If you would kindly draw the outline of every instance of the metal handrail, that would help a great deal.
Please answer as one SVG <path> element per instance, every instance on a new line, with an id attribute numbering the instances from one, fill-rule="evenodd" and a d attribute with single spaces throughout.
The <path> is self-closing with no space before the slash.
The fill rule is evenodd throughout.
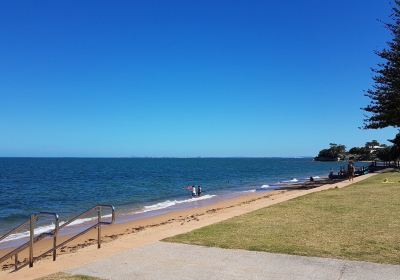
<path id="1" fill-rule="evenodd" d="M 16 248 L 0 258 L 0 263 L 4 262 L 4 261 L 13 256 L 15 256 L 15 269 L 17 269 L 18 261 L 18 253 L 24 250 L 30 246 L 30 240 Z M 38 242 L 39 241 L 45 237 L 51 235 L 51 232 L 45 232 L 47 233 L 43 233 L 38 236 L 34 238 L 34 242 Z"/>
<path id="2" fill-rule="evenodd" d="M 31 215 L 29 220 L 11 230 L 4 235 L 0 237 L 0 241 L 29 223 L 30 225 L 29 241 L 16 248 L 4 256 L 0 258 L 0 263 L 13 256 L 15 256 L 15 270 L 19 269 L 29 264 L 29 268 L 33 266 L 34 261 L 39 259 L 47 255 L 52 252 L 53 254 L 53 261 L 56 261 L 57 249 L 62 247 L 71 241 L 88 232 L 92 229 L 97 228 L 98 230 L 98 234 L 97 238 L 98 248 L 101 248 L 101 225 L 109 225 L 115 223 L 115 209 L 113 205 L 103 204 L 99 204 L 85 211 L 60 225 L 59 222 L 59 218 L 58 214 L 50 212 L 41 212 Z M 59 230 L 81 217 L 89 213 L 94 210 L 97 210 L 97 223 L 82 231 L 57 245 L 57 238 Z M 35 223 L 40 216 L 50 215 L 55 218 L 55 229 L 49 232 L 43 233 L 36 237 L 34 237 L 34 231 Z M 53 236 L 53 247 L 35 258 L 33 252 L 34 247 L 34 243 L 42 239 L 47 236 Z M 29 247 L 29 261 L 18 268 L 18 253 Z M 102 208 L 111 208 L 111 221 L 109 222 L 101 220 L 101 216 Z"/>
<path id="3" fill-rule="evenodd" d="M 53 231 L 52 230 L 51 235 L 53 235 L 53 250 L 52 248 L 53 254 L 53 261 L 57 260 L 56 259 L 56 253 L 57 237 L 59 230 L 59 215 L 55 213 L 49 212 L 39 212 L 36 217 L 39 217 L 45 215 L 49 215 L 54 216 L 55 220 L 55 227 Z M 32 226 L 32 223 L 30 229 L 30 241 L 29 260 L 29 266 L 32 267 L 33 265 L 34 258 L 33 254 L 34 234 L 34 224 Z M 34 222 L 34 218 L 33 220 L 31 215 L 31 223 L 33 222 L 32 221 Z"/>
<path id="4" fill-rule="evenodd" d="M 35 214 L 31 214 L 30 219 L 27 221 L 14 228 L 2 236 L 0 237 L 0 241 L 3 240 L 29 223 L 30 227 L 29 241 L 21 245 L 5 255 L 0 258 L 0 263 L 4 262 L 7 259 L 13 256 L 15 257 L 15 269 L 18 269 L 18 253 L 29 247 L 29 266 L 32 267 L 33 265 L 33 243 L 38 241 L 49 235 L 53 235 L 54 239 L 54 244 L 56 244 L 56 240 L 58 231 L 58 227 L 59 217 L 56 213 L 48 212 L 40 212 Z M 40 235 L 35 238 L 34 235 L 34 224 L 38 221 L 41 216 L 53 216 L 55 220 L 55 228 L 53 231 L 40 234 Z M 53 252 L 53 260 L 55 260 L 56 256 Z"/>
<path id="5" fill-rule="evenodd" d="M 74 221 L 92 211 L 96 209 L 97 211 L 97 219 L 98 219 L 97 223 L 91 226 L 90 227 L 66 240 L 57 246 L 57 248 L 61 247 L 73 240 L 89 231 L 94 228 L 98 228 L 98 248 L 102 247 L 101 246 L 101 225 L 109 225 L 114 223 L 115 221 L 115 209 L 113 205 L 103 204 L 99 204 L 84 212 L 74 217 L 60 226 L 60 229 L 70 224 Z M 108 222 L 101 221 L 101 209 L 106 207 L 111 209 L 111 220 L 112 221 Z"/>
<path id="6" fill-rule="evenodd" d="M 113 205 L 105 204 L 99 204 L 89 209 L 74 217 L 69 220 L 61 225 L 60 224 L 60 229 L 70 224 L 79 218 L 96 209 L 101 210 L 101 208 L 106 207 L 111 209 L 112 213 L 112 221 L 109 223 L 107 224 L 111 224 L 115 222 L 115 209 Z"/>

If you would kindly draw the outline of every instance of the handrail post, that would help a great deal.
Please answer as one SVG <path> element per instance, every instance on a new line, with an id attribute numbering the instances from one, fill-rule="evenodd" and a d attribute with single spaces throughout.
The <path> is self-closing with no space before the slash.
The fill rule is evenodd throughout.
<path id="1" fill-rule="evenodd" d="M 29 218 L 25 222 L 14 228 L 0 237 L 0 241 L 5 239 L 7 236 L 29 224 L 29 240 L 20 246 L 0 257 L 0 263 L 14 256 L 14 262 L 15 270 L 21 268 L 19 258 L 19 253 L 27 249 L 28 251 L 28 261 L 24 261 L 23 266 L 33 267 L 34 261 L 39 259 L 52 253 L 53 257 L 53 261 L 55 261 L 57 257 L 57 249 L 63 246 L 69 242 L 97 227 L 98 231 L 97 234 L 98 244 L 98 248 L 101 248 L 102 236 L 101 228 L 103 224 L 108 225 L 115 223 L 115 209 L 113 205 L 105 204 L 99 204 L 78 215 L 66 222 L 60 225 L 59 217 L 57 213 L 51 212 L 40 212 L 31 214 Z M 93 211 L 96 209 L 98 222 L 85 230 L 59 244 L 57 244 L 58 235 L 61 229 L 70 224 L 81 216 Z M 54 230 L 40 234 L 35 238 L 35 227 L 39 218 L 44 215 L 50 215 L 55 218 L 54 223 Z M 50 235 L 53 235 L 53 247 L 40 255 L 34 257 L 34 243 Z M 111 208 L 111 221 L 102 221 L 102 208 Z"/>
<path id="2" fill-rule="evenodd" d="M 15 270 L 19 269 L 18 268 L 18 253 L 16 253 L 14 257 L 15 259 Z"/>
<path id="3" fill-rule="evenodd" d="M 53 240 L 53 261 L 56 261 L 57 242 L 57 237 L 59 229 L 59 217 L 57 214 L 55 217 L 55 226 Z"/>
<path id="4" fill-rule="evenodd" d="M 98 219 L 98 248 L 101 248 L 101 209 L 100 205 L 97 209 Z"/>
<path id="5" fill-rule="evenodd" d="M 31 214 L 30 219 L 30 237 L 29 254 L 29 267 L 33 267 L 33 250 L 34 236 L 34 232 L 35 220 L 36 216 L 35 214 Z"/>
<path id="6" fill-rule="evenodd" d="M 112 210 L 111 215 L 111 224 L 114 224 L 115 222 L 115 210 L 114 206 L 111 206 L 111 212 Z"/>

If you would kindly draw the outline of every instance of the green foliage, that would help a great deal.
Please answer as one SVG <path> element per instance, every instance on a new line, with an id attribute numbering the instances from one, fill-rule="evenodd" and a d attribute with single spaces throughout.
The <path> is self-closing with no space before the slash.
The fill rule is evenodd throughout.
<path id="1" fill-rule="evenodd" d="M 369 161 L 382 159 L 378 157 L 378 154 L 383 154 L 379 152 L 387 146 L 385 145 L 380 144 L 377 140 L 371 140 L 373 141 L 366 142 L 364 146 L 362 147 L 354 147 L 349 150 L 348 155 L 353 156 L 356 160 L 365 161 Z"/>
<path id="2" fill-rule="evenodd" d="M 387 162 L 396 161 L 400 159 L 400 133 L 398 133 L 394 139 L 390 140 L 389 141 L 394 144 L 391 146 L 385 146 L 384 148 L 380 149 L 376 152 L 376 157 L 381 160 Z"/>
<path id="3" fill-rule="evenodd" d="M 350 149 L 348 153 L 352 156 L 357 160 L 364 161 L 373 160 L 374 158 L 371 152 L 371 150 L 365 147 L 354 147 Z"/>
<path id="4" fill-rule="evenodd" d="M 390 140 L 389 141 L 394 144 L 388 148 L 390 148 L 390 150 L 388 151 L 387 158 L 389 158 L 390 159 L 386 161 L 395 161 L 400 159 L 400 133 L 398 133 L 394 139 Z"/>
<path id="5" fill-rule="evenodd" d="M 333 159 L 338 159 L 336 158 L 344 159 L 346 155 L 346 147 L 343 145 L 339 145 L 334 143 L 330 143 L 330 147 L 328 149 L 324 149 L 319 152 L 318 157 L 318 158 Z"/>
<path id="6" fill-rule="evenodd" d="M 373 88 L 367 91 L 366 96 L 370 98 L 371 102 L 367 107 L 363 108 L 369 115 L 364 121 L 364 128 L 369 129 L 374 129 L 392 126 L 393 127 L 400 127 L 400 0 L 395 0 L 392 15 L 392 22 L 385 25 L 392 35 L 393 36 L 392 41 L 388 42 L 388 47 L 381 51 L 375 53 L 384 60 L 382 63 L 378 64 L 378 68 L 373 70 L 375 74 L 373 78 L 374 82 Z"/>
<path id="7" fill-rule="evenodd" d="M 358 161 L 369 161 L 380 160 L 389 162 L 398 160 L 400 157 L 400 133 L 397 134 L 395 139 L 389 141 L 393 143 L 393 145 L 389 146 L 379 143 L 376 139 L 365 143 L 365 145 L 361 147 L 352 147 L 347 153 L 344 145 L 339 145 L 331 143 L 330 148 L 321 150 L 315 160 L 323 160 L 336 159 L 338 158 L 343 159 L 347 158 L 354 159 Z"/>
<path id="8" fill-rule="evenodd" d="M 398 133 L 395 137 L 394 139 L 388 141 L 390 142 L 399 147 L 400 147 L 400 133 Z"/>
<path id="9" fill-rule="evenodd" d="M 393 147 L 386 147 L 382 149 L 381 148 L 378 152 L 377 150 L 377 157 L 381 160 L 387 162 L 389 162 L 395 160 L 394 155 L 394 151 Z"/>
<path id="10" fill-rule="evenodd" d="M 380 143 L 376 140 L 371 140 L 373 141 L 366 142 L 364 147 L 368 149 L 373 149 L 373 147 L 380 146 Z"/>
<path id="11" fill-rule="evenodd" d="M 365 150 L 367 150 L 363 147 L 355 147 L 351 148 L 348 152 L 349 154 L 354 155 L 359 155 L 365 153 Z"/>

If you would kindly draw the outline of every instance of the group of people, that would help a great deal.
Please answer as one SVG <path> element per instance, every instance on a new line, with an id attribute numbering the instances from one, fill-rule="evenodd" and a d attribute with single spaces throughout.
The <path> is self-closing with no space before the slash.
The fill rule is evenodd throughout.
<path id="1" fill-rule="evenodd" d="M 329 174 L 329 179 L 340 178 L 338 179 L 344 178 L 348 178 L 349 181 L 353 181 L 355 176 L 356 170 L 353 160 L 349 160 L 347 167 L 347 170 L 345 166 L 340 167 L 340 170 L 337 175 L 334 175 L 334 172 L 331 170 Z M 366 168 L 362 167 L 361 172 L 365 172 Z M 311 182 L 311 177 L 310 180 Z"/>
<path id="2" fill-rule="evenodd" d="M 187 189 L 191 191 L 192 197 L 200 197 L 202 193 L 202 189 L 200 185 L 196 187 L 195 185 L 191 185 L 193 186 L 188 186 Z"/>

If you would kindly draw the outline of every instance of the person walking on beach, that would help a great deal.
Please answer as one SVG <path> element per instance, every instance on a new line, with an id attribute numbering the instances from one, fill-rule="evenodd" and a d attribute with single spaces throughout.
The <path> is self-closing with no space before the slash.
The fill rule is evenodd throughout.
<path id="1" fill-rule="evenodd" d="M 352 161 L 349 161 L 348 166 L 348 179 L 349 181 L 353 181 L 354 179 L 355 168 L 354 165 Z"/>
<path id="2" fill-rule="evenodd" d="M 197 196 L 200 197 L 202 192 L 202 189 L 200 185 L 197 187 Z"/>

